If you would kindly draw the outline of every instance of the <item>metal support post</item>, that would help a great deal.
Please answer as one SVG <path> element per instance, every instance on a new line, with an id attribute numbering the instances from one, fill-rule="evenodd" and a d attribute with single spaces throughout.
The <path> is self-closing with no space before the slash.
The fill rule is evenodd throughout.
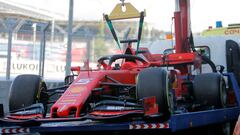
<path id="1" fill-rule="evenodd" d="M 6 76 L 6 80 L 10 80 L 11 66 L 11 58 L 12 42 L 12 38 L 13 32 L 15 28 L 19 22 L 19 20 L 14 19 L 10 19 L 10 18 L 6 20 L 6 23 L 5 21 L 8 31 L 8 43 L 7 58 L 7 63 Z"/>
<path id="2" fill-rule="evenodd" d="M 5 19 L 0 18 L 0 22 L 6 31 L 8 28 L 4 20 Z"/>
<path id="3" fill-rule="evenodd" d="M 25 22 L 25 20 L 24 19 L 20 19 L 18 23 L 18 25 L 17 23 L 14 29 L 13 33 L 16 33 L 14 35 L 14 39 L 18 40 L 17 39 L 17 34 L 18 32 Z"/>
<path id="4" fill-rule="evenodd" d="M 32 54 L 33 60 L 36 60 L 36 53 L 35 55 L 36 47 L 36 28 L 37 30 L 36 26 L 37 28 L 37 23 L 33 23 L 32 25 L 33 31 L 33 49 Z"/>
<path id="5" fill-rule="evenodd" d="M 12 29 L 8 27 L 8 43 L 7 58 L 7 65 L 6 76 L 6 80 L 10 80 L 11 65 L 11 56 L 12 42 L 12 33 L 13 33 Z"/>
<path id="6" fill-rule="evenodd" d="M 39 67 L 39 75 L 43 77 L 44 76 L 44 72 L 45 56 L 46 40 L 46 31 L 48 28 L 50 24 L 51 23 L 41 23 L 43 24 L 38 24 L 41 28 L 41 41 L 40 46 L 41 44 L 40 48 L 40 52 Z"/>
<path id="7" fill-rule="evenodd" d="M 51 24 L 52 22 L 51 33 L 51 45 L 53 45 L 55 32 L 55 20 L 52 20 Z"/>
<path id="8" fill-rule="evenodd" d="M 71 58 L 72 43 L 72 32 L 73 18 L 73 14 L 74 2 L 73 0 L 69 0 L 69 11 L 68 26 L 68 41 L 67 48 L 66 63 L 65 73 L 66 77 L 68 75 L 70 75 L 71 62 L 72 56 Z"/>
<path id="9" fill-rule="evenodd" d="M 87 51 L 86 56 L 86 60 L 90 62 L 91 58 L 90 60 L 91 56 L 91 47 L 92 49 L 91 44 L 92 39 L 91 38 L 87 38 L 87 46 L 86 47 Z"/>

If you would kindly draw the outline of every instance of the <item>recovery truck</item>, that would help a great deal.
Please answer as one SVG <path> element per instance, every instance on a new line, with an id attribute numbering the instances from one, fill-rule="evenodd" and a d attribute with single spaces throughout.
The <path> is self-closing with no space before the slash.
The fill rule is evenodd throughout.
<path id="1" fill-rule="evenodd" d="M 223 73 L 224 66 L 216 66 L 210 59 L 206 47 L 195 47 L 194 44 L 190 26 L 190 0 L 176 0 L 176 11 L 174 12 L 175 28 L 175 48 L 170 53 L 160 54 L 151 54 L 147 48 L 140 47 L 141 36 L 146 12 L 144 11 L 140 12 L 129 3 L 126 3 L 122 0 L 122 3 L 118 3 L 110 15 L 104 14 L 104 18 L 107 23 L 114 38 L 119 48 L 121 43 L 127 44 L 127 47 L 119 54 L 102 57 L 98 59 L 99 69 L 95 70 L 88 68 L 84 71 L 79 67 L 71 67 L 73 74 L 65 77 L 65 85 L 61 87 L 52 89 L 47 89 L 46 85 L 41 77 L 37 75 L 20 75 L 15 78 L 10 88 L 9 105 L 10 113 L 0 120 L 0 133 L 6 134 L 21 133 L 47 133 L 109 131 L 121 131 L 125 132 L 136 131 L 150 131 L 174 133 L 178 131 L 188 131 L 197 127 L 216 125 L 220 125 L 208 134 L 224 134 L 221 130 L 222 125 L 228 125 L 237 120 L 239 114 L 240 100 L 238 83 L 235 73 Z M 139 24 L 138 35 L 136 39 L 119 40 L 115 31 L 112 21 L 122 19 L 130 19 L 132 18 L 139 18 Z M 201 63 L 208 63 L 213 71 L 209 73 L 201 73 Z M 61 97 L 53 101 L 50 100 L 54 95 L 62 93 Z M 133 43 L 137 43 L 135 49 Z M 125 7 L 125 11 L 121 10 Z"/>

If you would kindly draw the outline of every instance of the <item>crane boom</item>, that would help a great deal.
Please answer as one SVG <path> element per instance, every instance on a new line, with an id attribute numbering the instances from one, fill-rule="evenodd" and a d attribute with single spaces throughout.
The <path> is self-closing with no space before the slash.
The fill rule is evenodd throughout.
<path id="1" fill-rule="evenodd" d="M 176 48 L 176 53 L 183 53 L 190 52 L 190 46 L 188 42 L 188 37 L 189 37 L 191 32 L 190 21 L 190 0 L 175 0 L 176 8 L 174 13 L 175 25 L 175 30 Z"/>

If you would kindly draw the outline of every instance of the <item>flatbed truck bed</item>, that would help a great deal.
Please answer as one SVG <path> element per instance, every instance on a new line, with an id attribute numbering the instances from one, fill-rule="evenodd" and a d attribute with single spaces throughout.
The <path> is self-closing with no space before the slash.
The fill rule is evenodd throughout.
<path id="1" fill-rule="evenodd" d="M 205 111 L 191 112 L 176 114 L 171 115 L 170 119 L 164 122 L 160 122 L 152 120 L 151 122 L 143 121 L 138 121 L 140 120 L 129 122 L 98 122 L 89 119 L 85 120 L 80 120 L 74 119 L 70 120 L 64 119 L 56 121 L 50 119 L 48 122 L 44 122 L 37 126 L 18 126 L 12 122 L 0 122 L 0 133 L 4 134 L 23 133 L 50 133 L 73 132 L 77 132 L 100 131 L 120 131 L 149 130 L 153 129 L 158 130 L 168 130 L 171 132 L 175 132 L 188 129 L 209 125 L 229 122 L 236 121 L 239 115 L 240 109 L 240 93 L 239 95 L 240 90 L 236 80 L 232 73 L 223 74 L 230 78 L 232 83 L 237 102 L 237 106 L 224 108 L 220 109 L 207 110 Z"/>

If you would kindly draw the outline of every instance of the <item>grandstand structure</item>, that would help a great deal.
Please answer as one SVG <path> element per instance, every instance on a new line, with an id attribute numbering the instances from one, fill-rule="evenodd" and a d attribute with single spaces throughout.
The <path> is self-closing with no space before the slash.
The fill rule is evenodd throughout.
<path id="1" fill-rule="evenodd" d="M 10 79 L 12 54 L 13 46 L 12 48 L 13 37 L 18 37 L 18 32 L 23 29 L 25 29 L 27 25 L 30 25 L 33 29 L 34 35 L 33 33 L 34 41 L 36 36 L 37 26 L 40 26 L 41 31 L 45 30 L 50 23 L 48 22 L 52 20 L 52 24 L 54 24 L 55 14 L 51 14 L 43 13 L 47 11 L 45 11 L 28 6 L 26 6 L 9 1 L 5 1 L 1 0 L 0 3 L 0 22 L 1 34 L 1 38 L 4 38 L 7 34 L 8 38 L 7 42 L 7 47 L 3 44 L 2 43 L 1 48 L 7 50 L 7 56 L 6 54 L 7 59 L 6 68 L 6 79 Z M 42 39 L 41 44 L 45 45 L 45 44 L 45 34 Z M 54 27 L 51 28 L 52 36 L 54 33 Z M 39 57 L 43 56 L 41 52 Z M 41 22 L 41 25 L 37 24 Z M 43 49 L 39 49 L 42 51 L 43 53 Z M 5 50 L 1 50 L 2 53 Z M 41 64 L 41 62 L 43 60 L 39 60 Z M 43 32 L 40 34 L 43 35 Z M 34 55 L 36 54 L 33 51 Z"/>
<path id="2" fill-rule="evenodd" d="M 14 29 L 14 33 L 19 34 L 29 34 L 33 35 L 33 29 L 34 23 L 50 23 L 52 28 L 47 30 L 53 33 L 54 35 L 55 31 L 58 35 L 60 33 L 65 35 L 66 31 L 67 17 L 63 15 L 55 13 L 45 10 L 34 7 L 24 5 L 9 1 L 0 0 L 0 30 L 1 34 L 5 32 L 7 32 L 9 23 L 8 24 L 7 20 L 12 19 L 16 20 Z M 83 25 L 78 23 L 80 22 L 76 23 L 73 29 L 73 31 L 75 31 Z M 39 27 L 38 29 L 37 27 L 37 31 L 40 31 Z M 58 22 L 62 23 L 59 26 Z M 29 40 L 27 39 L 23 38 L 25 39 L 23 40 Z"/>
<path id="3" fill-rule="evenodd" d="M 11 18 L 12 20 L 12 18 L 16 20 L 16 25 L 14 28 L 14 33 L 18 35 L 18 36 L 13 37 L 17 40 L 21 40 L 20 36 L 19 35 L 25 34 L 29 34 L 28 37 L 22 37 L 23 40 L 32 40 L 33 37 L 29 36 L 34 34 L 33 31 L 34 23 L 50 23 L 50 26 L 48 30 L 47 28 L 47 34 L 51 33 L 53 37 L 49 38 L 54 40 L 54 36 L 59 36 L 61 37 L 67 33 L 67 23 L 68 19 L 67 16 L 42 9 L 37 9 L 39 8 L 24 5 L 9 1 L 4 0 L 0 0 L 0 28 L 1 37 L 6 31 L 7 33 L 8 26 L 7 28 L 8 23 L 7 20 Z M 83 36 L 90 35 L 96 36 L 99 31 L 99 24 L 100 26 L 102 22 L 98 21 L 91 21 L 93 20 L 88 21 L 74 20 L 73 25 L 72 31 L 73 35 Z M 119 27 L 119 29 L 125 28 L 126 25 L 129 25 L 129 22 L 120 22 L 120 24 L 116 27 Z M 107 36 L 111 36 L 109 32 L 106 30 L 104 30 L 107 35 Z M 40 30 L 40 28 L 37 28 L 37 34 Z M 130 25 L 135 23 L 134 22 L 130 22 Z M 64 39 L 63 37 L 62 40 Z"/>
<path id="4" fill-rule="evenodd" d="M 44 57 L 46 54 L 46 59 L 54 61 L 58 60 L 62 62 L 66 62 L 67 32 L 68 17 L 61 14 L 52 12 L 47 10 L 29 6 L 17 3 L 10 0 L 0 0 L 0 59 L 1 63 L 5 63 L 0 66 L 0 76 L 5 76 L 6 79 L 10 79 L 13 73 L 14 65 L 14 59 L 18 60 L 22 59 L 25 61 L 42 61 L 41 58 L 42 53 L 41 51 L 42 43 L 46 44 L 46 53 L 44 50 Z M 103 21 L 96 21 L 91 20 L 87 21 L 77 20 L 74 19 L 73 23 L 72 32 L 72 46 L 73 51 L 72 53 L 73 57 L 72 58 L 73 62 L 83 63 L 87 59 L 91 61 L 95 61 L 95 58 L 99 57 L 99 55 L 95 56 L 96 52 L 95 48 L 99 49 L 100 47 L 94 47 L 98 45 L 101 46 L 103 44 L 107 46 L 114 43 L 110 32 Z M 132 21 L 133 22 L 120 22 L 116 23 L 115 27 L 119 30 L 119 35 L 123 36 L 125 31 L 126 26 L 131 26 L 133 30 L 131 31 L 135 32 L 138 27 L 136 22 Z M 46 27 L 44 33 L 42 30 Z M 40 72 L 41 68 L 42 67 L 38 67 Z M 101 39 L 101 43 L 100 45 L 99 39 Z M 113 47 L 105 47 L 108 48 L 115 48 Z M 115 50 L 109 50 L 113 52 Z"/>

